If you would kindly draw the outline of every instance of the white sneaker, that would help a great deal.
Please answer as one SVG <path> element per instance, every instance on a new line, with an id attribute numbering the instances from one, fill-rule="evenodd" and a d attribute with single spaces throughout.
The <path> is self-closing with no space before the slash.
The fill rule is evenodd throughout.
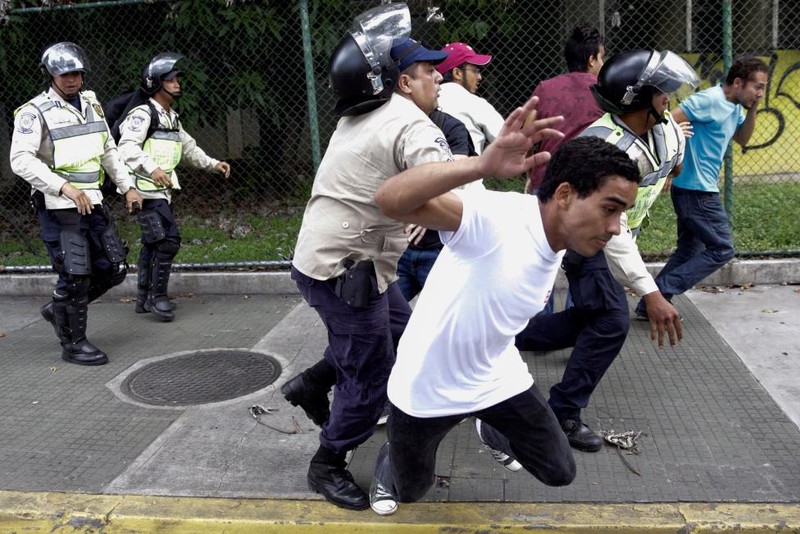
<path id="1" fill-rule="evenodd" d="M 484 446 L 497 462 L 510 471 L 515 472 L 522 469 L 522 465 L 511 455 L 496 448 L 497 444 L 489 444 L 482 432 L 482 421 L 478 418 L 475 419 L 476 428 L 479 438 Z"/>
<path id="2" fill-rule="evenodd" d="M 368 497 L 369 497 L 370 506 L 375 513 L 382 516 L 391 515 L 397 511 L 398 505 L 396 498 L 388 491 L 378 479 L 379 473 L 385 473 L 388 467 L 388 457 L 390 444 L 387 442 L 382 446 L 377 455 L 375 473 L 370 488 Z"/>
<path id="3" fill-rule="evenodd" d="M 392 494 L 388 492 L 380 482 L 374 477 L 370 487 L 369 498 L 370 506 L 375 513 L 383 516 L 390 515 L 396 512 L 398 508 L 398 503 Z"/>

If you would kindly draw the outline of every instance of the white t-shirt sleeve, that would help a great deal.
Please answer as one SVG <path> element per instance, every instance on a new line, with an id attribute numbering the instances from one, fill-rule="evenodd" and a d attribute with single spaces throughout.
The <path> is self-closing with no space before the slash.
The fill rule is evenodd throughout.
<path id="1" fill-rule="evenodd" d="M 466 188 L 452 191 L 461 199 L 463 205 L 461 222 L 457 231 L 439 231 L 440 239 L 443 244 L 458 248 L 462 254 L 479 256 L 490 248 L 493 236 L 503 219 L 503 210 L 498 208 L 496 204 L 492 202 L 493 194 L 487 194 L 487 190 L 483 188 Z M 480 202 L 481 210 L 478 208 Z"/>

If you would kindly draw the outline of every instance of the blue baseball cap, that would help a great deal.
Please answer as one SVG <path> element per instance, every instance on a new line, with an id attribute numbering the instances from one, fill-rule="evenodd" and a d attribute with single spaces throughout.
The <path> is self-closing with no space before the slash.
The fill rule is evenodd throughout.
<path id="1" fill-rule="evenodd" d="M 408 37 L 404 37 L 394 42 L 390 52 L 391 57 L 398 65 L 399 70 L 402 72 L 413 64 L 419 62 L 429 62 L 435 65 L 445 60 L 449 52 L 432 50 L 426 48 L 418 42 Z"/>

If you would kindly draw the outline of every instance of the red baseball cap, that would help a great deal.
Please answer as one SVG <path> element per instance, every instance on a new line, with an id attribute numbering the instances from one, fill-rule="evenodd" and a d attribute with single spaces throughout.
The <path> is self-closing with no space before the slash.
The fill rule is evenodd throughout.
<path id="1" fill-rule="evenodd" d="M 492 55 L 485 55 L 477 54 L 471 46 L 461 42 L 456 42 L 445 45 L 442 49 L 443 52 L 449 52 L 449 56 L 435 67 L 442 75 L 465 63 L 481 66 L 488 64 L 492 59 Z"/>

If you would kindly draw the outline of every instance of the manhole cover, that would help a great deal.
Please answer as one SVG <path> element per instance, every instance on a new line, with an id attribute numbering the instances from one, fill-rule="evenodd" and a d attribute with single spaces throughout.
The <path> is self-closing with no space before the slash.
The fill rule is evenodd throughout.
<path id="1" fill-rule="evenodd" d="M 274 382 L 281 372 L 281 366 L 275 358 L 265 354 L 246 351 L 214 350 L 173 357 L 146 365 L 130 374 L 121 385 L 122 391 L 135 400 L 147 404 L 163 406 L 178 406 L 210 403 L 231 399 L 254 392 Z"/>

